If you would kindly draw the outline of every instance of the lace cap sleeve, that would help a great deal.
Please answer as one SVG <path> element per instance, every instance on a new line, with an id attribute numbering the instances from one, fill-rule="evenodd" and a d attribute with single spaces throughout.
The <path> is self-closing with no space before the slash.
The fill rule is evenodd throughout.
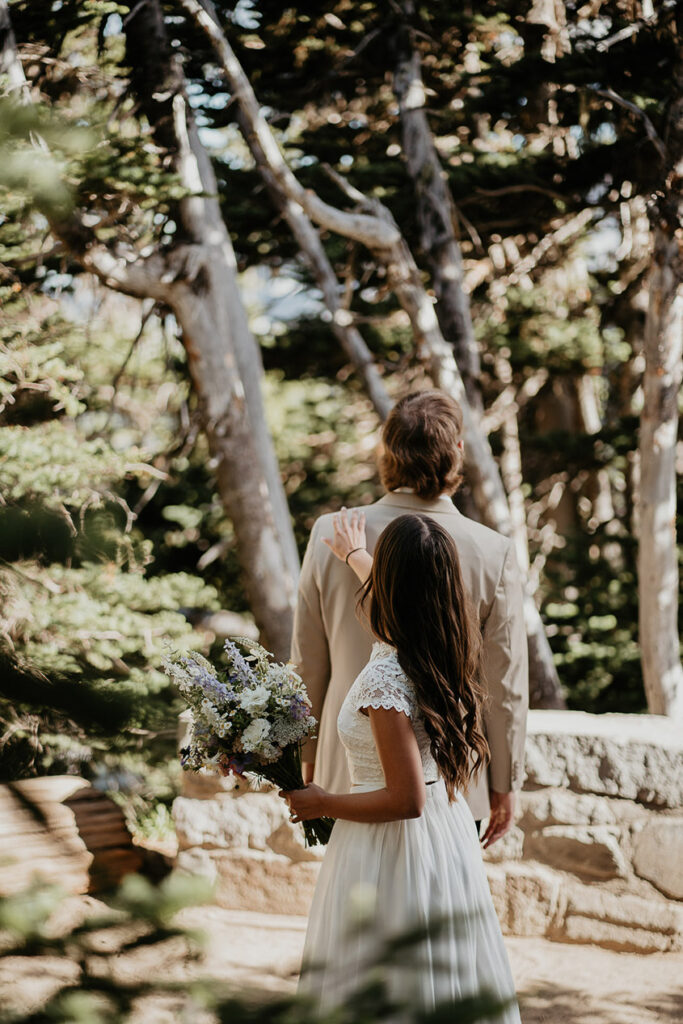
<path id="1" fill-rule="evenodd" d="M 411 719 L 415 718 L 418 711 L 412 688 L 399 663 L 394 659 L 383 659 L 370 662 L 357 679 L 351 696 L 354 709 L 358 711 L 370 708 L 375 709 L 397 710 L 404 713 Z"/>

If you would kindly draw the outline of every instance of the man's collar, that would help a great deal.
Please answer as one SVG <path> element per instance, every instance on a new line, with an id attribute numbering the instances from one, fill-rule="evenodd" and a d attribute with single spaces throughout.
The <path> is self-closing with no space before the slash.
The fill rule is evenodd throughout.
<path id="1" fill-rule="evenodd" d="M 380 504 L 409 509 L 415 511 L 430 512 L 438 512 L 442 514 L 451 514 L 460 515 L 450 496 L 445 494 L 441 495 L 434 499 L 424 499 L 411 492 L 402 489 L 388 493 L 378 500 Z"/>

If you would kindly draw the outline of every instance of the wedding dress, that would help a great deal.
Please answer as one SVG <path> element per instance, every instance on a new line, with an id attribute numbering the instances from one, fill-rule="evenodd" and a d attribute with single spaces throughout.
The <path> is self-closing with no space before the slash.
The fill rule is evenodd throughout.
<path id="1" fill-rule="evenodd" d="M 474 820 L 462 795 L 449 803 L 416 702 L 413 686 L 399 665 L 395 648 L 376 642 L 369 661 L 347 695 L 338 718 L 338 733 L 346 749 L 354 793 L 383 788 L 385 781 L 368 716 L 361 709 L 397 709 L 411 718 L 420 750 L 426 786 L 426 804 L 420 818 L 373 824 L 336 821 L 323 861 L 309 918 L 300 991 L 310 994 L 322 1008 L 332 1008 L 374 977 L 383 979 L 391 1000 L 419 1011 L 486 991 L 508 1007 L 490 1020 L 506 1024 L 520 1023 L 506 950 L 489 891 Z M 377 965 L 388 942 L 414 929 L 424 929 L 419 942 L 406 948 L 392 966 Z"/>

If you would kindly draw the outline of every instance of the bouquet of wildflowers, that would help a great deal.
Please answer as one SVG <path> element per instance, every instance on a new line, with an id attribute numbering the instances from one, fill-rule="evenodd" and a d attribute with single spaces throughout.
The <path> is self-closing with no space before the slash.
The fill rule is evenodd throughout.
<path id="1" fill-rule="evenodd" d="M 181 750 L 181 765 L 187 770 L 212 769 L 239 775 L 250 772 L 286 790 L 303 788 L 300 751 L 302 742 L 314 731 L 316 723 L 303 682 L 291 666 L 273 662 L 269 653 L 259 644 L 244 637 L 225 640 L 226 668 L 217 669 L 198 652 L 178 653 L 164 659 L 164 669 L 174 681 L 192 712 L 190 745 Z M 308 845 L 327 844 L 333 822 L 330 818 L 302 822 Z"/>

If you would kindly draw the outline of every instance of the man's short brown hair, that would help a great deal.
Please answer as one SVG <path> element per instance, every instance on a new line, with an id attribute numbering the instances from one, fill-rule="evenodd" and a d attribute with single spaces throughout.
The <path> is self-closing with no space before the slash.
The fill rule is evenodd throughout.
<path id="1" fill-rule="evenodd" d="M 383 450 L 380 459 L 380 473 L 383 485 L 389 491 L 402 487 L 411 487 L 418 496 L 431 501 L 442 493 L 453 494 L 463 479 L 461 473 L 463 459 L 462 452 L 457 446 L 462 430 L 462 411 L 457 402 L 449 396 L 437 390 L 430 390 L 407 395 L 395 405 L 385 423 L 382 436 Z"/>

